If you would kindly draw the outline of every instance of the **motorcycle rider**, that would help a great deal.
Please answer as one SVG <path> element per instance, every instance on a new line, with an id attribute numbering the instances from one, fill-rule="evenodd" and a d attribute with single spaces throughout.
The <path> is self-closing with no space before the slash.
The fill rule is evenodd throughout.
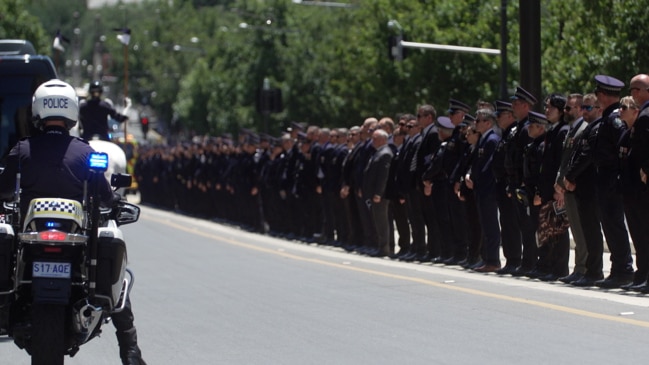
<path id="1" fill-rule="evenodd" d="M 0 176 L 0 200 L 10 200 L 14 199 L 17 172 L 21 172 L 21 216 L 24 217 L 29 203 L 32 199 L 42 197 L 55 197 L 82 201 L 84 190 L 84 181 L 89 179 L 90 173 L 87 164 L 88 155 L 94 151 L 86 141 L 69 135 L 69 130 L 76 125 L 79 114 L 78 98 L 73 87 L 60 80 L 54 79 L 44 83 L 38 87 L 33 96 L 32 111 L 35 126 L 44 133 L 23 139 L 10 150 L 4 172 Z M 115 325 L 122 363 L 126 365 L 136 365 L 145 364 L 137 343 L 137 337 L 130 300 L 127 301 L 124 311 L 112 314 L 112 321 Z M 99 182 L 99 194 L 103 204 L 110 205 L 113 198 L 113 193 L 106 179 L 101 178 Z"/>
<path id="2" fill-rule="evenodd" d="M 105 100 L 100 99 L 103 93 L 103 84 L 99 81 L 93 81 L 89 86 L 88 91 L 89 95 L 89 99 L 80 105 L 79 116 L 82 129 L 82 133 L 81 137 L 86 140 L 91 140 L 95 135 L 104 140 L 109 141 L 109 135 L 108 116 L 109 116 L 121 123 L 127 120 L 127 116 L 120 114 Z"/>

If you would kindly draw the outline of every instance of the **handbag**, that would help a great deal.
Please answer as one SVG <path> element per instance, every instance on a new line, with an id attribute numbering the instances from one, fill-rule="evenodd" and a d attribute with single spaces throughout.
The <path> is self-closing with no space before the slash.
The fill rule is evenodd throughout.
<path id="1" fill-rule="evenodd" d="M 556 207 L 555 201 L 550 201 L 542 205 L 539 214 L 539 221 L 538 234 L 540 247 L 549 244 L 555 241 L 554 238 L 566 232 L 570 224 L 565 210 L 557 210 Z"/>

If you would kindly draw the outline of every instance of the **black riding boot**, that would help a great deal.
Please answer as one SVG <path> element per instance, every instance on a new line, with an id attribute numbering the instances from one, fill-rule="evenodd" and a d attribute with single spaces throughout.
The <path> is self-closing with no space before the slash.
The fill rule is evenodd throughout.
<path id="1" fill-rule="evenodd" d="M 130 329 L 125 331 L 117 331 L 116 334 L 120 350 L 120 356 L 123 365 L 147 365 L 142 358 L 140 349 L 137 344 L 137 333 L 134 327 Z"/>

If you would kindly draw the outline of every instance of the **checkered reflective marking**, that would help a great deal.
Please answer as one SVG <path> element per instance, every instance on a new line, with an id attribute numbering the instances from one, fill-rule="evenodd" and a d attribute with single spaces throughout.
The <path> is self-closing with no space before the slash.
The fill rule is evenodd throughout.
<path id="1" fill-rule="evenodd" d="M 74 220 L 78 226 L 83 226 L 84 214 L 82 205 L 78 202 L 74 200 L 55 198 L 38 198 L 31 201 L 25 222 L 27 225 L 34 219 L 39 218 L 70 219 Z"/>
<path id="2" fill-rule="evenodd" d="M 37 212 L 60 212 L 64 213 L 73 214 L 78 213 L 76 207 L 73 201 L 57 200 L 37 200 L 34 204 L 34 211 L 37 215 Z"/>

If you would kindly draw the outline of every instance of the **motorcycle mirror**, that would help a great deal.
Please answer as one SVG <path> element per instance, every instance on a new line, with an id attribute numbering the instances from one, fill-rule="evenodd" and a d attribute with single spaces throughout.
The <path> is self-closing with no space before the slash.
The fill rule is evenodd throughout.
<path id="1" fill-rule="evenodd" d="M 119 174 L 115 173 L 111 175 L 111 179 L 110 183 L 112 187 L 119 188 L 123 188 L 130 187 L 132 182 L 132 178 L 131 175 L 127 174 Z"/>
<path id="2" fill-rule="evenodd" d="M 140 212 L 140 208 L 133 204 L 127 203 L 122 201 L 117 209 L 117 213 L 115 219 L 118 226 L 135 222 L 139 219 Z"/>

